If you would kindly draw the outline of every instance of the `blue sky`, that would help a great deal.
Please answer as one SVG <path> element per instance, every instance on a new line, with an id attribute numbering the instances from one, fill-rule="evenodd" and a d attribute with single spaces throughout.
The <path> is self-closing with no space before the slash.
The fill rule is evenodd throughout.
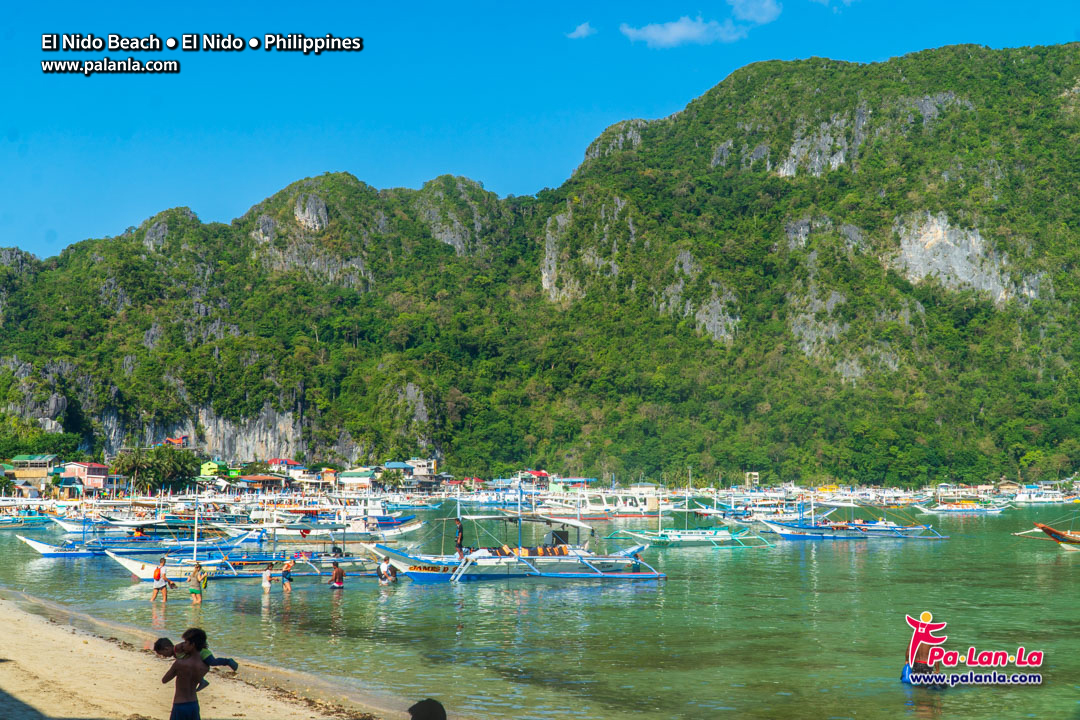
<path id="1" fill-rule="evenodd" d="M 545 4 L 501 2 L 391 4 L 362 2 L 269 2 L 254 3 L 56 3 L 10 10 L 0 30 L 0 59 L 6 98 L 0 105 L 0 246 L 18 246 L 45 257 L 80 239 L 118 234 L 164 208 L 187 205 L 205 221 L 228 221 L 296 179 L 329 171 L 347 171 L 377 187 L 416 187 L 443 172 L 469 176 L 498 194 L 527 194 L 561 184 L 579 162 L 588 143 L 608 125 L 630 117 L 656 118 L 673 113 L 741 66 L 759 60 L 823 56 L 866 63 L 945 44 L 976 43 L 999 47 L 1080 41 L 1080 3 L 946 2 L 863 0 L 742 0 Z M 42 53 L 41 34 L 50 32 L 174 36 L 184 33 L 233 33 L 246 38 L 267 33 L 363 36 L 365 51 L 314 56 L 258 50 L 239 53 L 158 52 Z M 42 74 L 40 60 L 102 57 L 180 60 L 179 75 L 85 77 Z"/>

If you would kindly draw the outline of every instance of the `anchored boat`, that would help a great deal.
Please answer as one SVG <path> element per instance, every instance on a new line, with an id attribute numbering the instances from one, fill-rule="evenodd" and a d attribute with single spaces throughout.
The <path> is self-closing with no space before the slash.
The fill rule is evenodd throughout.
<path id="1" fill-rule="evenodd" d="M 486 516 L 461 516 L 465 520 L 489 520 L 519 523 L 519 541 L 516 547 L 506 545 L 473 549 L 460 555 L 455 554 L 443 555 L 417 553 L 380 544 L 363 546 L 381 559 L 386 557 L 397 571 L 420 583 L 462 582 L 522 578 L 577 580 L 657 580 L 667 577 L 639 558 L 639 553 L 646 549 L 648 545 L 639 545 L 606 555 L 595 554 L 585 547 L 568 544 L 568 530 L 552 530 L 541 545 L 525 547 L 521 542 L 521 523 L 540 523 L 592 532 L 592 527 L 579 521 L 534 515 L 524 516 L 491 515 Z"/>

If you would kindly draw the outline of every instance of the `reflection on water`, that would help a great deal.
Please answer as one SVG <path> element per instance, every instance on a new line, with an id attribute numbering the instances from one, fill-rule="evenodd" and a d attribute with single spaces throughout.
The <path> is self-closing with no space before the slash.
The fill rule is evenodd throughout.
<path id="1" fill-rule="evenodd" d="M 439 697 L 461 717 L 578 718 L 837 717 L 991 718 L 1072 711 L 1079 624 L 1073 605 L 1076 555 L 1063 553 L 1052 544 L 1012 538 L 1009 533 L 1029 526 L 1031 518 L 1061 515 L 1060 509 L 1015 510 L 996 518 L 947 518 L 940 525 L 954 538 L 945 542 L 781 542 L 772 550 L 726 552 L 708 548 L 650 551 L 647 558 L 670 577 L 666 582 L 622 583 L 499 582 L 458 586 L 400 584 L 387 587 L 350 577 L 346 590 L 330 590 L 320 578 L 297 578 L 291 597 L 279 588 L 264 596 L 258 580 L 212 581 L 202 607 L 192 607 L 186 593 L 173 592 L 168 605 L 149 602 L 150 586 L 136 583 L 108 559 L 43 560 L 8 534 L 0 534 L 0 583 L 160 635 L 177 637 L 191 624 L 207 628 L 215 651 L 316 673 L 325 678 L 404 698 Z M 1007 648 L 1021 644 L 1046 651 L 1046 686 L 1038 688 L 913 689 L 897 681 L 910 634 L 902 616 L 926 609 L 948 622 L 949 645 Z"/>

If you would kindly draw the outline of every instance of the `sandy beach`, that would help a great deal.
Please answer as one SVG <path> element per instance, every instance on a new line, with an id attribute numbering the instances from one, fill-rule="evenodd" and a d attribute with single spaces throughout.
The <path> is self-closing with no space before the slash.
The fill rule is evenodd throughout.
<path id="1" fill-rule="evenodd" d="M 23 610 L 11 601 L 0 600 L 0 615 L 3 619 L 3 631 L 0 635 L 0 719 L 13 720 L 79 719 L 84 720 L 164 720 L 170 716 L 173 687 L 160 682 L 170 663 L 126 642 L 100 637 Z M 214 668 L 207 676 L 211 684 L 199 694 L 203 719 L 288 720 L 321 720 L 325 718 L 345 718 L 353 720 L 377 720 L 376 715 L 301 696 L 270 684 L 258 668 L 242 665 L 235 679 L 227 669 Z M 384 717 L 398 717 L 397 712 Z"/>

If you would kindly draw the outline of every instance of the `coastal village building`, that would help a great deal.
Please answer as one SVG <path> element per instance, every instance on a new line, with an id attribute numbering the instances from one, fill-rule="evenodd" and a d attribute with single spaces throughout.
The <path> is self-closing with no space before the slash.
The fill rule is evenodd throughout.
<path id="1" fill-rule="evenodd" d="M 200 472 L 201 476 L 215 476 L 226 473 L 228 469 L 227 465 L 218 461 L 211 460 L 202 464 Z"/>
<path id="2" fill-rule="evenodd" d="M 273 458 L 268 461 L 268 469 L 273 473 L 289 474 L 292 470 L 297 469 L 301 470 L 305 469 L 300 463 L 294 460 L 285 458 Z"/>
<path id="3" fill-rule="evenodd" d="M 108 467 L 102 464 L 90 462 L 71 462 L 63 465 L 63 472 L 61 477 L 71 477 L 79 480 L 84 487 L 104 491 L 108 474 Z"/>
<path id="4" fill-rule="evenodd" d="M 370 489 L 375 477 L 375 470 L 368 468 L 362 468 L 344 471 L 338 474 L 338 482 L 342 490 L 347 492 L 352 491 L 358 491 Z"/>
<path id="5" fill-rule="evenodd" d="M 58 466 L 58 456 L 54 454 L 27 454 L 14 456 L 10 462 L 14 467 L 14 478 L 28 481 L 43 493 L 50 481 L 50 476 Z"/>

